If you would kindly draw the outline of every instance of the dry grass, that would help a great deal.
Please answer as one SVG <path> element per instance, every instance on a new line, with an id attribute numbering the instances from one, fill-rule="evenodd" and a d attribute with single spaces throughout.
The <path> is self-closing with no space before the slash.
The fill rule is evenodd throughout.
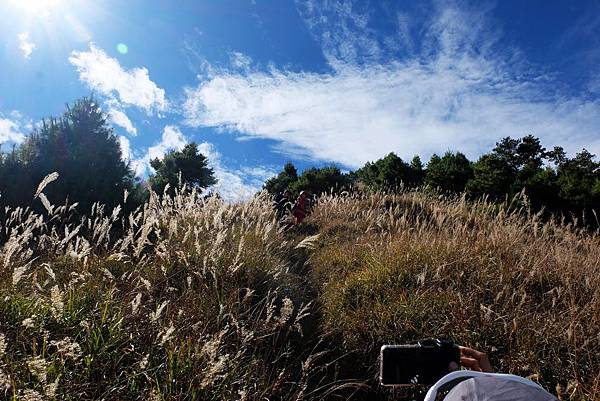
<path id="1" fill-rule="evenodd" d="M 311 257 L 314 281 L 320 283 L 320 297 L 324 312 L 323 326 L 340 335 L 342 348 L 359 351 L 359 370 L 370 370 L 374 377 L 376 350 L 382 343 L 401 343 L 426 337 L 449 336 L 459 342 L 488 352 L 496 369 L 532 378 L 566 399 L 600 399 L 600 236 L 555 223 L 546 223 L 522 211 L 505 212 L 508 208 L 481 202 L 472 205 L 460 198 L 446 199 L 418 192 L 392 196 L 375 195 L 362 198 L 323 198 L 311 221 L 320 228 L 322 245 Z"/>
<path id="2" fill-rule="evenodd" d="M 55 206 L 44 203 L 43 187 L 38 196 L 47 211 L 42 216 L 26 208 L 9 211 L 0 226 L 5 241 L 0 252 L 0 399 L 114 400 L 135 399 L 168 400 L 301 400 L 332 398 L 383 399 L 393 395 L 375 386 L 376 352 L 381 344 L 442 335 L 489 352 L 497 369 L 534 378 L 564 399 L 593 399 L 600 390 L 600 312 L 599 237 L 560 224 L 540 222 L 538 218 L 485 203 L 470 204 L 462 199 L 443 199 L 422 193 L 323 198 L 304 226 L 285 233 L 277 225 L 265 195 L 243 204 L 228 205 L 216 199 L 203 200 L 195 193 L 168 198 L 153 196 L 146 205 L 129 216 L 97 206 L 88 218 L 76 219 L 70 206 Z"/>
<path id="3" fill-rule="evenodd" d="M 300 346 L 303 337 L 302 324 L 309 311 L 299 278 L 288 272 L 286 257 L 291 248 L 275 222 L 267 200 L 262 198 L 240 205 L 227 205 L 215 199 L 204 201 L 194 194 L 162 199 L 154 196 L 145 207 L 127 218 L 129 229 L 112 238 L 121 217 L 117 209 L 105 215 L 99 206 L 90 217 L 74 224 L 49 224 L 70 219 L 68 207 L 53 208 L 49 216 L 40 216 L 28 210 L 14 210 L 1 227 L 9 239 L 0 250 L 0 332 L 3 338 L 0 353 L 0 394 L 16 399 L 171 399 L 263 399 L 267 396 L 282 399 L 300 399 L 312 374 L 310 366 L 302 367 L 311 352 Z"/>

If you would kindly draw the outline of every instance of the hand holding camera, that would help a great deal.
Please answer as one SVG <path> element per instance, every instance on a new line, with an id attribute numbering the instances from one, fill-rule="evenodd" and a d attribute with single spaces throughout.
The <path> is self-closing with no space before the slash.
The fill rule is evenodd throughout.
<path id="1" fill-rule="evenodd" d="M 433 384 L 445 375 L 460 368 L 460 366 L 479 372 L 494 372 L 486 354 L 470 348 L 456 345 L 451 340 L 431 339 L 419 341 L 415 344 L 403 345 L 385 345 L 381 347 L 380 362 L 380 381 L 382 385 L 396 386 L 427 385 Z"/>
<path id="2" fill-rule="evenodd" d="M 488 355 L 484 353 L 464 346 L 459 346 L 460 354 L 460 365 L 469 369 L 482 372 L 491 373 L 494 371 L 487 356 Z M 458 366 L 453 370 L 457 370 L 459 368 Z"/>

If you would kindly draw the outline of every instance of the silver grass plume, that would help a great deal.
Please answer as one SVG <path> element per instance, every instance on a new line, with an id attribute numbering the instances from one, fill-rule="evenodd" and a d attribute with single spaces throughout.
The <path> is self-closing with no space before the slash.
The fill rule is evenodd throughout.
<path id="1" fill-rule="evenodd" d="M 57 172 L 52 172 L 54 173 L 49 174 L 42 180 L 38 186 L 38 187 L 34 196 L 34 199 L 38 197 L 42 192 L 48 184 L 49 184 L 57 179 L 58 179 L 59 175 Z"/>

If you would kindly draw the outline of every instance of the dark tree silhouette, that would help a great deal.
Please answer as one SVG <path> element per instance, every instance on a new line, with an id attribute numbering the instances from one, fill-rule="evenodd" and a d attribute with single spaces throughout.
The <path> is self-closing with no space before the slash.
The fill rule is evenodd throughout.
<path id="1" fill-rule="evenodd" d="M 271 194 L 275 195 L 279 194 L 288 189 L 290 189 L 291 184 L 297 181 L 298 179 L 297 169 L 291 162 L 287 162 L 282 171 L 278 175 L 267 180 L 264 185 L 264 189 Z"/>
<path id="2" fill-rule="evenodd" d="M 338 167 L 331 166 L 320 168 L 310 168 L 306 170 L 299 176 L 295 167 L 291 162 L 285 163 L 285 167 L 277 176 L 266 181 L 264 187 L 270 194 L 277 195 L 288 189 L 294 198 L 302 191 L 308 190 L 317 195 L 328 192 L 338 192 L 348 187 L 351 181 L 350 177 L 346 174 L 342 173 Z"/>
<path id="3" fill-rule="evenodd" d="M 418 186 L 422 184 L 425 176 L 425 172 L 423 164 L 420 157 L 417 155 L 412 158 L 410 165 L 411 169 L 411 178 L 408 182 L 413 186 Z"/>
<path id="4" fill-rule="evenodd" d="M 318 168 L 311 168 L 304 171 L 298 178 L 298 180 L 290 184 L 289 191 L 295 196 L 304 190 L 304 191 L 309 190 L 312 194 L 319 195 L 325 193 L 338 193 L 347 188 L 349 181 L 347 175 L 343 174 L 339 168 L 334 166 L 328 166 L 330 167 Z"/>

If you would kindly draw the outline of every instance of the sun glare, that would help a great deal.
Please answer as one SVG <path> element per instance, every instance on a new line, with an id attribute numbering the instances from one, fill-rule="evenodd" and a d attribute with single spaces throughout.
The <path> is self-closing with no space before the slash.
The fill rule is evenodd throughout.
<path id="1" fill-rule="evenodd" d="M 62 0 L 11 0 L 11 3 L 18 8 L 30 14 L 42 14 L 51 12 L 55 10 L 60 4 Z"/>

